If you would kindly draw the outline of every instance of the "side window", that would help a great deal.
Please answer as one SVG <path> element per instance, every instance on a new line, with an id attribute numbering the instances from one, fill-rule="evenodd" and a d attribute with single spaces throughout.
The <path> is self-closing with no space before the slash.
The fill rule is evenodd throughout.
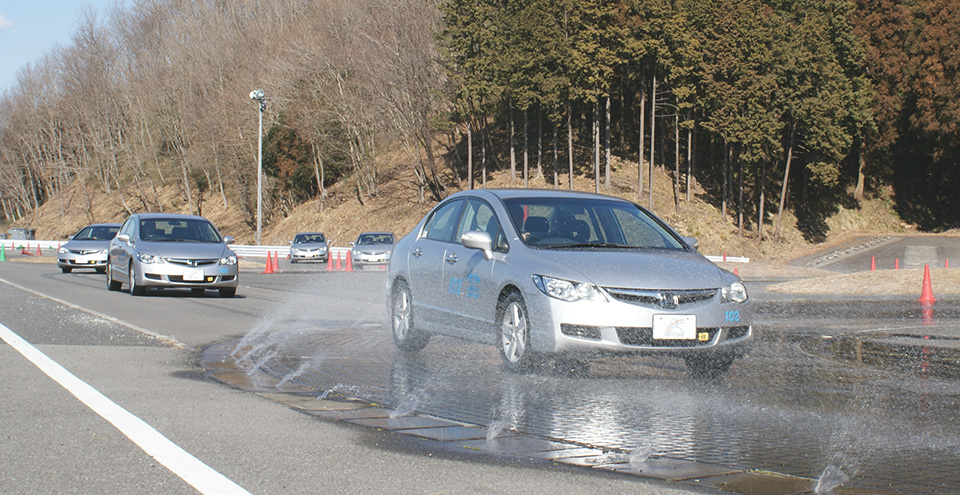
<path id="1" fill-rule="evenodd" d="M 119 233 L 127 234 L 133 239 L 133 226 L 135 223 L 132 218 L 125 221 L 125 222 L 121 227 Z"/>
<path id="2" fill-rule="evenodd" d="M 459 223 L 460 214 L 464 201 L 460 200 L 456 200 L 441 206 L 435 211 L 427 223 L 422 236 L 429 239 L 447 242 L 452 242 Z"/>
<path id="3" fill-rule="evenodd" d="M 502 232 L 500 222 L 495 212 L 491 206 L 483 200 L 471 199 L 466 206 L 461 220 L 458 237 L 464 233 L 470 231 L 481 231 L 489 234 L 494 243 L 494 249 L 501 251 L 506 251 L 507 247 L 505 237 Z"/>

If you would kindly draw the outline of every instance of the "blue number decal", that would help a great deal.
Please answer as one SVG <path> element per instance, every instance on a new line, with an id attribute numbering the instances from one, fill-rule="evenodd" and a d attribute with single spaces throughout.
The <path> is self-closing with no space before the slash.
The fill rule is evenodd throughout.
<path id="1" fill-rule="evenodd" d="M 731 310 L 729 311 L 725 311 L 725 322 L 740 322 L 740 316 L 738 310 Z"/>

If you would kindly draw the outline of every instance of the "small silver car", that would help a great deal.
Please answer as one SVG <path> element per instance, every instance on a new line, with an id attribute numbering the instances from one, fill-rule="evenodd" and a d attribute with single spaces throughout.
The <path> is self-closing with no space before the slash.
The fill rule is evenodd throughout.
<path id="1" fill-rule="evenodd" d="M 583 364 L 583 358 L 605 353 L 682 356 L 693 375 L 720 376 L 750 349 L 753 337 L 747 291 L 738 276 L 720 268 L 697 252 L 695 240 L 680 236 L 658 217 L 632 202 L 610 196 L 551 190 L 483 190 L 457 192 L 439 204 L 406 236 L 397 243 L 388 268 L 387 301 L 394 341 L 402 351 L 419 351 L 434 333 L 496 344 L 507 367 L 514 370 L 531 369 L 541 356 L 569 357 L 572 363 Z"/>
<path id="2" fill-rule="evenodd" d="M 58 265 L 63 273 L 71 273 L 73 269 L 86 268 L 94 269 L 98 273 L 104 273 L 106 265 L 109 242 L 114 238 L 120 228 L 120 224 L 112 223 L 97 223 L 86 226 L 71 237 L 69 241 L 58 248 Z"/>
<path id="3" fill-rule="evenodd" d="M 328 247 L 323 233 L 317 232 L 304 232 L 296 234 L 291 244 L 289 255 L 291 263 L 296 263 L 303 260 L 317 260 L 321 262 L 326 262 L 328 257 Z"/>
<path id="4" fill-rule="evenodd" d="M 122 225 L 116 237 L 110 242 L 106 270 L 106 284 L 109 291 L 118 291 L 125 282 L 131 295 L 143 295 L 146 288 L 189 288 L 196 295 L 200 295 L 207 289 L 218 289 L 220 297 L 235 297 L 238 285 L 238 259 L 236 254 L 226 246 L 235 240 L 230 236 L 223 237 L 209 221 L 201 216 L 153 213 L 132 215 Z"/>
<path id="5" fill-rule="evenodd" d="M 351 243 L 351 248 L 352 264 L 357 267 L 372 265 L 380 265 L 384 266 L 389 262 L 395 242 L 393 233 L 387 232 L 365 232 L 360 234 L 355 242 Z"/>

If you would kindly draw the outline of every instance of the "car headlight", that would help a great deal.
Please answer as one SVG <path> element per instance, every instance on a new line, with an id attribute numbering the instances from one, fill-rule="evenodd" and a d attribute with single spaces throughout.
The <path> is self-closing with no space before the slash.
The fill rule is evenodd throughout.
<path id="1" fill-rule="evenodd" d="M 141 253 L 143 252 L 137 254 L 137 258 L 141 263 L 148 264 L 156 264 L 163 263 L 162 258 L 156 255 L 148 253 Z"/>
<path id="2" fill-rule="evenodd" d="M 731 284 L 722 288 L 721 290 L 722 294 L 722 302 L 725 303 L 733 302 L 740 303 L 747 301 L 748 297 L 747 291 L 744 285 L 740 281 L 736 281 Z"/>
<path id="3" fill-rule="evenodd" d="M 595 285 L 570 281 L 539 275 L 534 275 L 533 280 L 538 289 L 548 296 L 558 299 L 571 302 L 575 301 L 584 300 L 606 302 L 607 299 L 602 290 Z"/>
<path id="4" fill-rule="evenodd" d="M 222 257 L 219 261 L 220 266 L 221 265 L 228 265 L 232 266 L 237 264 L 238 260 L 236 256 L 225 256 L 227 257 Z"/>
<path id="5" fill-rule="evenodd" d="M 68 250 L 65 246 L 61 246 L 58 250 L 58 253 L 61 254 L 68 254 L 69 252 L 69 248 Z"/>

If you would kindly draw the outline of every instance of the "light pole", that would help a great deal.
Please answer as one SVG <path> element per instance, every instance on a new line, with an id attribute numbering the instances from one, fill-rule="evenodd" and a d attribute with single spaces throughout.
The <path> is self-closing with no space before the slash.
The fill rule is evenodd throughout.
<path id="1" fill-rule="evenodd" d="M 258 161 L 257 184 L 257 228 L 255 238 L 256 245 L 261 245 L 262 213 L 262 144 L 263 138 L 262 125 L 263 113 L 266 107 L 266 104 L 263 90 L 257 89 L 250 92 L 250 99 L 259 102 L 259 122 L 258 145 Z"/>

